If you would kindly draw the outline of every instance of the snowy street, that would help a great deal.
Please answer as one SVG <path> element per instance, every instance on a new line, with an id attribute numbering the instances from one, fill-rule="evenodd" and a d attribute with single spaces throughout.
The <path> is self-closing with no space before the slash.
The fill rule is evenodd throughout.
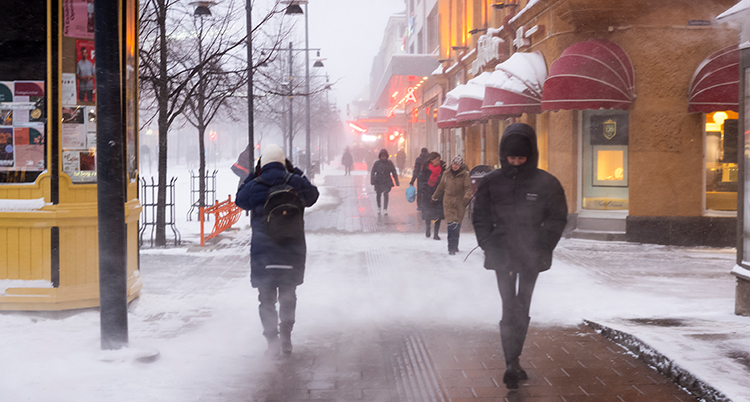
<path id="1" fill-rule="evenodd" d="M 533 301 L 531 328 L 521 361 L 531 377 L 518 391 L 508 392 L 501 382 L 504 365 L 498 330 L 501 306 L 494 274 L 482 268 L 483 254 L 476 244 L 469 219 L 464 220 L 458 255 L 448 256 L 444 224 L 439 242 L 425 236 L 414 205 L 405 201 L 406 180 L 391 192 L 389 215 L 377 216 L 372 187 L 362 171 L 347 177 L 334 165 L 315 178 L 322 197 L 306 215 L 308 254 L 305 283 L 298 288 L 297 322 L 293 333 L 294 351 L 290 357 L 270 360 L 262 356 L 266 346 L 257 312 L 257 291 L 249 283 L 249 218 L 244 216 L 237 225 L 201 249 L 197 245 L 198 221 L 179 222 L 185 244 L 173 249 L 141 249 L 142 294 L 129 308 L 130 351 L 99 351 L 99 312 L 92 310 L 58 313 L 0 313 L 0 357 L 0 389 L 6 401 L 357 401 L 627 401 L 689 401 L 696 400 L 630 354 L 582 323 L 584 319 L 634 336 L 733 401 L 750 400 L 750 388 L 745 383 L 750 357 L 750 319 L 733 315 L 735 249 L 690 248 L 567 239 L 560 241 L 551 270 L 540 275 Z M 220 171 L 218 199 L 236 187 L 236 179 L 228 170 Z M 159 351 L 159 358 L 150 364 L 134 361 L 138 351 Z M 179 204 L 177 217 L 184 220 L 186 207 Z"/>

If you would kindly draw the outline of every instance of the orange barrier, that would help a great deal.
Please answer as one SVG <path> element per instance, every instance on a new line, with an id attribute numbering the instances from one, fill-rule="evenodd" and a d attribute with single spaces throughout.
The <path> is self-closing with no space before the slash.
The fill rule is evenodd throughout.
<path id="1" fill-rule="evenodd" d="M 214 205 L 210 207 L 200 207 L 200 214 L 201 236 L 201 246 L 205 246 L 205 240 L 213 238 L 225 230 L 229 228 L 238 221 L 241 215 L 242 209 L 238 207 L 235 203 L 231 201 L 231 195 L 227 200 L 220 203 L 217 200 Z M 204 237 L 204 223 L 206 214 L 214 214 L 215 219 L 212 231 L 207 237 Z"/>

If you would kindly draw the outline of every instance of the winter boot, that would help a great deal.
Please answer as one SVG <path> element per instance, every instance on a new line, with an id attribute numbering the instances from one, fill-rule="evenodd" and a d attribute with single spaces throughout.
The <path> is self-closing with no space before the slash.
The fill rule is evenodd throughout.
<path id="1" fill-rule="evenodd" d="M 429 238 L 431 234 L 431 221 L 427 220 L 426 221 L 426 227 L 425 234 L 427 238 Z"/>
<path id="2" fill-rule="evenodd" d="M 441 240 L 441 239 L 438 234 L 440 226 L 440 220 L 437 220 L 435 223 L 435 227 L 433 239 L 437 240 Z"/>
<path id="3" fill-rule="evenodd" d="M 291 331 L 281 331 L 280 334 L 280 342 L 281 352 L 286 355 L 288 355 L 292 353 L 293 347 L 291 340 Z"/>
<path id="4" fill-rule="evenodd" d="M 266 357 L 274 358 L 278 356 L 281 350 L 281 343 L 278 337 L 267 337 L 268 347 L 265 353 Z"/>
<path id="5" fill-rule="evenodd" d="M 503 381 L 508 389 L 517 389 L 519 381 L 527 379 L 529 375 L 520 367 L 519 359 L 523 346 L 523 341 L 525 338 L 525 332 L 522 338 L 519 333 L 523 330 L 523 326 L 509 320 L 500 322 L 501 340 L 506 363 L 506 370 L 503 379 Z"/>

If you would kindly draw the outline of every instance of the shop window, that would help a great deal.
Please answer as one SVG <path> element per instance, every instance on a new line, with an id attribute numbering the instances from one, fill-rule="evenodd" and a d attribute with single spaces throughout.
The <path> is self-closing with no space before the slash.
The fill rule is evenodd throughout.
<path id="1" fill-rule="evenodd" d="M 738 114 L 732 111 L 720 111 L 712 113 L 705 114 L 705 168 L 706 194 L 705 199 L 706 209 L 710 211 L 736 211 L 737 201 L 737 181 L 738 175 L 737 152 L 738 128 Z"/>
<path id="2" fill-rule="evenodd" d="M 628 196 L 628 158 L 629 126 L 628 113 L 619 111 L 590 110 L 583 112 L 583 181 L 582 186 L 583 194 L 582 207 L 586 210 L 627 210 L 629 205 Z"/>
<path id="3" fill-rule="evenodd" d="M 0 124 L 0 183 L 24 183 L 33 182 L 47 168 L 46 155 L 47 132 L 46 127 L 46 92 L 45 81 L 47 68 L 46 63 L 46 1 L 42 0 L 21 1 L 17 0 L 10 0 L 3 3 L 3 18 L 5 22 L 0 34 Z"/>

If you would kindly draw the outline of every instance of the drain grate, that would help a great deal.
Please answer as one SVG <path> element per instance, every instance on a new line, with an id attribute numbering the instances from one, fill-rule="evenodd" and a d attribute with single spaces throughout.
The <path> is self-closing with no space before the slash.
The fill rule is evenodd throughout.
<path id="1" fill-rule="evenodd" d="M 400 402 L 445 402 L 449 400 L 440 380 L 427 347 L 420 335 L 416 334 L 401 335 L 387 344 L 386 349 L 390 355 L 392 379 L 396 386 Z"/>

